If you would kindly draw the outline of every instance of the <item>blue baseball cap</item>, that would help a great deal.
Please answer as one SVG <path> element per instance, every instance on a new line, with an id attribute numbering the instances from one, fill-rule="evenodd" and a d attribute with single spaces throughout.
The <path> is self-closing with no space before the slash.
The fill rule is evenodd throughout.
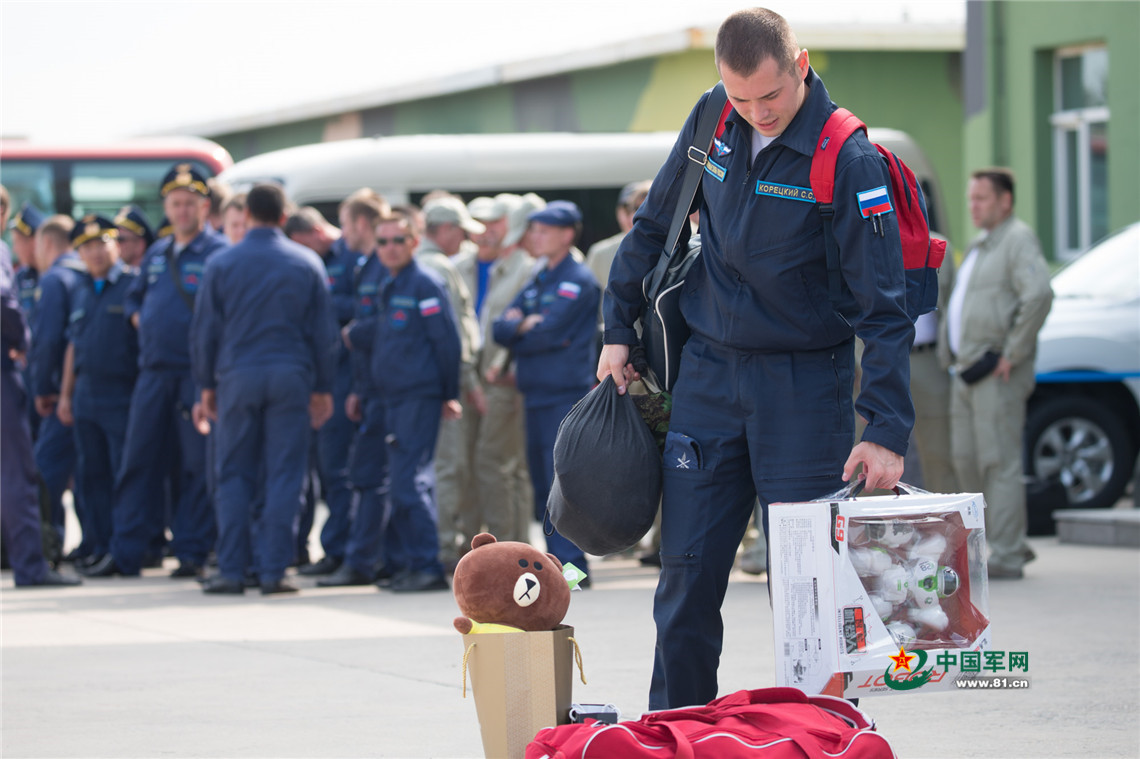
<path id="1" fill-rule="evenodd" d="M 562 200 L 556 200 L 549 203 L 542 209 L 532 212 L 527 218 L 528 222 L 536 222 L 552 226 L 571 227 L 581 223 L 583 218 L 581 212 L 576 204 L 570 201 Z"/>

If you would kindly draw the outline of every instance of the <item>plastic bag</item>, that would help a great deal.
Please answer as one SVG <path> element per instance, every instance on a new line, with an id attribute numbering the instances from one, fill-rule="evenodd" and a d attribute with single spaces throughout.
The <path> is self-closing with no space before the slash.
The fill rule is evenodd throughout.
<path id="1" fill-rule="evenodd" d="M 571 409 L 560 425 L 554 448 L 554 479 L 547 505 L 548 516 L 559 533 L 589 554 L 604 555 L 623 551 L 637 544 L 652 526 L 659 506 L 662 480 L 662 459 L 654 438 L 630 395 L 619 395 L 611 377 L 607 377 Z"/>

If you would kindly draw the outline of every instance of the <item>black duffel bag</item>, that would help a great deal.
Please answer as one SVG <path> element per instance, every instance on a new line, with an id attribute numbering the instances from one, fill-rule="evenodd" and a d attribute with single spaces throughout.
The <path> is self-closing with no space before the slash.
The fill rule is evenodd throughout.
<path id="1" fill-rule="evenodd" d="M 557 531 L 587 553 L 595 555 L 618 553 L 636 545 L 652 526 L 659 506 L 662 481 L 662 459 L 653 436 L 629 394 L 620 394 L 609 376 L 573 407 L 560 424 L 554 448 L 554 479 L 547 504 L 547 516 Z"/>

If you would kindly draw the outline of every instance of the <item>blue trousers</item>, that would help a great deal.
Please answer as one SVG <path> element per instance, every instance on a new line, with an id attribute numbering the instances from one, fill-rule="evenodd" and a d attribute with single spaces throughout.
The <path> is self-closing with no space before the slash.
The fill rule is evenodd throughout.
<path id="1" fill-rule="evenodd" d="M 279 581 L 294 557 L 297 527 L 310 442 L 308 409 L 311 384 L 303 370 L 285 366 L 260 368 L 255 371 L 231 371 L 220 377 L 217 388 L 218 410 L 216 479 L 217 483 L 218 558 L 219 572 L 225 577 L 239 582 L 256 557 L 256 571 L 262 583 Z M 264 500 L 257 526 L 257 545 L 255 550 L 251 536 L 252 506 L 258 492 L 264 492 Z M 264 484 L 258 481 L 264 471 Z"/>
<path id="2" fill-rule="evenodd" d="M 321 530 L 321 542 L 324 554 L 340 559 L 345 556 L 350 527 L 350 513 L 352 508 L 353 492 L 349 477 L 349 461 L 356 425 L 345 414 L 344 405 L 351 379 L 351 364 L 343 360 L 339 366 L 333 393 L 334 405 L 334 414 L 317 433 L 317 459 L 321 491 L 329 513 L 328 517 Z"/>
<path id="3" fill-rule="evenodd" d="M 712 345 L 695 336 L 684 346 L 666 443 L 661 526 L 662 567 L 654 603 L 657 640 L 648 707 L 655 710 L 707 703 L 718 695 L 717 671 L 723 640 L 721 609 L 735 555 L 758 497 L 765 512 L 771 502 L 811 500 L 841 487 L 842 469 L 854 441 L 852 390 L 854 355 L 851 341 L 831 350 L 797 353 L 743 353 Z"/>
<path id="4" fill-rule="evenodd" d="M 85 542 L 90 543 L 92 555 L 100 556 L 110 551 L 113 528 L 113 512 L 115 477 L 121 466 L 126 438 L 130 398 L 129 394 L 120 394 L 117 399 L 110 390 L 100 393 L 101 388 L 76 388 L 74 436 L 77 454 L 76 489 L 84 505 L 80 518 Z"/>
<path id="5" fill-rule="evenodd" d="M 389 432 L 387 449 L 390 484 L 391 515 L 388 527 L 390 538 L 387 543 L 389 548 L 388 565 L 394 571 L 427 571 L 442 574 L 443 570 L 438 555 L 438 510 L 435 493 L 434 457 L 441 418 L 442 400 L 438 398 L 404 400 L 384 403 L 385 425 Z"/>
<path id="6" fill-rule="evenodd" d="M 117 477 L 111 550 L 116 563 L 125 574 L 137 574 L 145 551 L 155 538 L 155 532 L 166 499 L 163 480 L 172 466 L 162 455 L 176 450 L 178 457 L 178 495 L 171 521 L 172 534 L 171 551 L 180 561 L 204 564 L 216 536 L 216 524 L 207 489 L 206 439 L 194 428 L 190 415 L 197 391 L 189 373 L 144 369 L 139 375 L 132 395 L 122 467 Z"/>
<path id="7" fill-rule="evenodd" d="M 534 516 L 548 530 L 544 518 L 548 499 L 554 476 L 554 447 L 559 425 L 576 402 L 568 400 L 548 405 L 534 405 L 528 401 L 526 408 L 526 454 L 534 495 Z M 584 571 L 586 565 L 584 551 L 555 530 L 546 537 L 547 550 L 564 564 L 571 562 Z"/>
<path id="8" fill-rule="evenodd" d="M 46 488 L 50 504 L 50 520 L 62 546 L 64 538 L 65 513 L 62 501 L 63 493 L 67 490 L 74 474 L 77 481 L 73 494 L 77 517 L 82 525 L 86 517 L 81 495 L 80 473 L 76 469 L 76 452 L 74 432 L 60 422 L 54 413 L 41 420 L 39 434 L 34 446 L 35 463 Z M 88 535 L 84 533 L 79 548 L 79 555 L 91 555 L 92 547 Z"/>
<path id="9" fill-rule="evenodd" d="M 385 534 L 388 518 L 388 458 L 384 406 L 378 398 L 370 398 L 364 402 L 364 417 L 353 440 L 350 459 L 349 478 L 354 495 L 349 515 L 350 527 L 344 555 L 347 564 L 361 574 L 371 576 L 385 559 Z"/>
<path id="10" fill-rule="evenodd" d="M 48 567 L 43 555 L 38 489 L 28 413 L 29 401 L 18 373 L 13 370 L 0 370 L 0 533 L 13 573 L 16 586 L 35 584 L 43 580 Z"/>

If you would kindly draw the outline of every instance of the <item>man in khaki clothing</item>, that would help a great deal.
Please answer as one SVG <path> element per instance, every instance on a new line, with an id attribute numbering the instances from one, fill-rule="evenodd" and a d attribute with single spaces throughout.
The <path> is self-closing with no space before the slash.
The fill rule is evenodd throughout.
<path id="1" fill-rule="evenodd" d="M 485 225 L 486 233 L 474 237 L 479 252 L 471 255 L 459 254 L 456 265 L 474 296 L 482 337 L 482 347 L 477 357 L 478 374 L 484 390 L 487 412 L 477 423 L 474 466 L 476 529 L 484 528 L 502 540 L 528 541 L 530 502 L 529 479 L 526 475 L 522 397 L 515 386 L 507 349 L 492 341 L 490 324 L 501 314 L 527 282 L 535 265 L 533 258 L 518 244 L 518 235 L 508 244 L 511 233 L 511 217 L 524 209 L 534 210 L 534 204 L 516 195 L 502 194 L 493 198 L 474 198 L 469 207 L 472 216 Z"/>
<path id="2" fill-rule="evenodd" d="M 951 444 L 954 466 L 961 487 L 968 492 L 982 491 L 986 501 L 986 536 L 991 550 L 988 566 L 990 578 L 1021 579 L 1024 564 L 1035 557 L 1026 540 L 1027 523 L 1021 452 L 1027 400 L 1035 385 L 1034 366 L 1037 336 L 1052 304 L 1049 272 L 1036 236 L 1026 224 L 1013 216 L 1014 178 L 1008 169 L 987 169 L 973 172 L 968 193 L 971 218 L 982 234 L 972 242 L 958 275 L 941 328 L 938 351 L 952 363 Z"/>
<path id="3" fill-rule="evenodd" d="M 448 570 L 453 569 L 462 549 L 471 540 L 474 509 L 472 461 L 477 420 L 486 410 L 482 389 L 476 375 L 475 360 L 482 341 L 471 292 L 456 268 L 454 259 L 468 244 L 467 236 L 485 232 L 484 225 L 470 217 L 465 205 L 456 196 L 442 195 L 424 205 L 425 234 L 416 255 L 417 261 L 441 276 L 449 294 L 461 341 L 461 419 L 442 419 L 436 450 L 435 464 L 440 560 Z"/>

